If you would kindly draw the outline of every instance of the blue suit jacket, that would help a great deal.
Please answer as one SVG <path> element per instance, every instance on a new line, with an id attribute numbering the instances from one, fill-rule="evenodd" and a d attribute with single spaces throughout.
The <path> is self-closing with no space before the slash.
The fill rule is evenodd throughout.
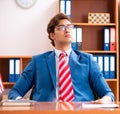
<path id="1" fill-rule="evenodd" d="M 32 91 L 30 99 L 32 99 L 38 101 L 54 101 L 52 100 L 56 98 L 56 70 L 55 53 L 54 51 L 50 51 L 39 55 L 33 56 L 31 61 L 27 66 L 23 72 L 21 77 L 14 86 L 9 93 L 8 98 L 11 99 L 16 99 L 16 97 L 21 96 L 23 97 L 26 93 L 28 90 L 32 88 Z M 75 98 L 74 101 L 88 101 L 95 100 L 95 94 L 100 98 L 106 95 L 110 96 L 113 101 L 114 97 L 114 96 L 111 90 L 104 79 L 102 74 L 98 65 L 93 59 L 92 55 L 90 54 L 85 53 L 77 51 L 72 51 L 69 58 L 69 64 L 71 72 L 72 80 L 74 91 Z"/>

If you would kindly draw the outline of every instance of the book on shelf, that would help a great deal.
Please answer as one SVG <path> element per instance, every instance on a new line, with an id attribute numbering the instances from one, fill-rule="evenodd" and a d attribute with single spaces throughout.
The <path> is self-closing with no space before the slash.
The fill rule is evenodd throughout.
<path id="1" fill-rule="evenodd" d="M 18 58 L 16 59 L 15 60 L 15 75 L 14 73 L 15 77 L 15 82 L 17 82 L 17 81 L 20 77 L 20 59 Z"/>
<path id="2" fill-rule="evenodd" d="M 66 8 L 65 4 L 66 4 L 65 0 L 60 0 L 60 11 L 61 13 L 65 13 L 65 8 Z"/>
<path id="3" fill-rule="evenodd" d="M 31 100 L 3 100 L 0 102 L 1 104 L 1 106 L 30 106 L 34 105 L 35 101 Z"/>
<path id="4" fill-rule="evenodd" d="M 110 27 L 110 51 L 112 51 L 116 50 L 116 43 L 115 32 L 115 28 L 114 27 Z"/>
<path id="5" fill-rule="evenodd" d="M 20 77 L 20 58 L 10 58 L 9 61 L 9 82 L 16 82 Z"/>
<path id="6" fill-rule="evenodd" d="M 100 55 L 96 54 L 98 55 L 93 55 L 94 59 L 98 64 L 99 65 L 105 79 L 115 79 L 116 78 L 115 67 L 116 63 L 115 62 L 115 55 L 108 55 L 104 54 L 106 55 L 102 54 L 104 55 Z"/>
<path id="7" fill-rule="evenodd" d="M 65 14 L 70 17 L 71 15 L 71 0 L 60 0 L 60 12 Z"/>
<path id="8" fill-rule="evenodd" d="M 77 27 L 77 36 L 76 41 L 77 39 L 76 43 L 77 41 L 77 48 L 78 50 L 82 50 L 82 28 L 81 27 Z"/>
<path id="9" fill-rule="evenodd" d="M 82 50 L 82 28 L 80 27 L 74 27 L 73 31 L 73 35 L 72 48 L 74 50 Z"/>
<path id="10" fill-rule="evenodd" d="M 103 74 L 105 79 L 109 79 L 109 72 L 110 64 L 109 59 L 109 55 L 104 55 L 104 63 L 103 68 L 104 66 L 104 70 Z"/>
<path id="11" fill-rule="evenodd" d="M 15 63 L 13 58 L 10 58 L 9 61 L 9 82 L 15 82 L 14 69 L 15 71 L 14 67 L 15 69 Z"/>
<path id="12" fill-rule="evenodd" d="M 116 38 L 115 31 L 116 33 L 115 27 L 105 27 L 104 30 L 104 34 L 103 32 L 104 36 L 103 35 L 104 39 L 104 50 L 113 51 L 117 50 L 116 49 Z"/>
<path id="13" fill-rule="evenodd" d="M 104 63 L 103 59 L 103 55 L 99 55 L 97 60 L 98 64 L 100 67 L 102 74 L 103 72 L 103 65 L 104 67 L 103 63 L 104 65 L 103 61 Z"/>
<path id="14" fill-rule="evenodd" d="M 77 37 L 77 29 L 78 28 L 74 27 L 73 32 L 73 40 L 71 45 L 73 50 L 77 50 L 77 45 L 76 41 Z"/>
<path id="15" fill-rule="evenodd" d="M 106 27 L 102 30 L 104 31 L 103 35 L 105 36 L 103 36 L 104 40 L 104 50 L 110 50 L 110 32 L 109 27 Z"/>
<path id="16" fill-rule="evenodd" d="M 114 55 L 110 55 L 110 59 L 109 57 L 110 61 L 110 79 L 115 79 L 115 56 Z"/>

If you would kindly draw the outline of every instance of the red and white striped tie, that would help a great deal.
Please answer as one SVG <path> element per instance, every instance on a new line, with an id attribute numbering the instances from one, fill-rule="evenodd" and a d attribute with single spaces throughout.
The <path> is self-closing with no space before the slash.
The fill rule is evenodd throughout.
<path id="1" fill-rule="evenodd" d="M 65 57 L 66 55 L 66 53 L 61 53 L 59 59 L 58 71 L 59 77 L 59 101 L 71 102 L 74 98 L 74 96 L 72 82 L 71 76 L 70 69 L 67 62 Z"/>

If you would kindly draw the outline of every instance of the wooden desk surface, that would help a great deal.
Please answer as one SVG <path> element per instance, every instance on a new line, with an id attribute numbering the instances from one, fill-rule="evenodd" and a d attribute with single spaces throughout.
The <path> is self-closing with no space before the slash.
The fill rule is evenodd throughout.
<path id="1" fill-rule="evenodd" d="M 47 102 L 38 102 L 36 103 L 32 106 L 21 106 L 23 107 L 19 106 L 0 106 L 0 114 L 120 114 L 120 107 L 119 108 L 91 108 L 93 109 L 89 108 L 88 109 L 82 108 L 82 103 L 66 103 L 62 102 L 64 103 Z M 120 102 L 119 104 L 118 102 L 119 106 L 120 106 Z"/>

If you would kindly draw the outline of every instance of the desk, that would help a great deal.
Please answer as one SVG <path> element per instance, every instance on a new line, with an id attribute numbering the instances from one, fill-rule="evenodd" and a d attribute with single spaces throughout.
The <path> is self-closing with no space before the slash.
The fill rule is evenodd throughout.
<path id="1" fill-rule="evenodd" d="M 8 107 L 4 106 L 0 106 L 0 114 L 120 114 L 120 107 L 118 108 L 100 108 L 90 109 L 86 109 L 82 108 L 82 104 L 81 106 L 82 103 L 63 103 L 65 102 L 61 103 L 47 102 L 37 102 L 32 106 L 21 106 L 23 107 L 19 106 L 13 107 L 12 106 Z"/>

